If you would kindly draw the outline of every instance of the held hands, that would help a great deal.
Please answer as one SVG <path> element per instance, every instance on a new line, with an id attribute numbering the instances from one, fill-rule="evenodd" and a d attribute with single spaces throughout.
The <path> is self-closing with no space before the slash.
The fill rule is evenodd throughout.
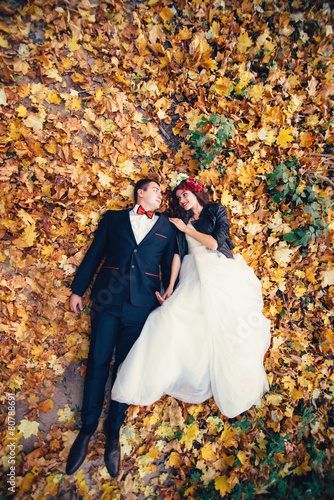
<path id="1" fill-rule="evenodd" d="M 69 301 L 70 308 L 72 312 L 80 313 L 83 310 L 82 297 L 79 296 L 75 294 L 71 294 Z"/>
<path id="2" fill-rule="evenodd" d="M 173 288 L 170 284 L 162 296 L 161 295 L 159 292 L 155 292 L 157 298 L 161 306 L 172 294 L 173 292 Z"/>
<path id="3" fill-rule="evenodd" d="M 169 221 L 175 225 L 181 232 L 185 232 L 187 228 L 187 226 L 181 219 L 177 218 L 169 218 Z"/>

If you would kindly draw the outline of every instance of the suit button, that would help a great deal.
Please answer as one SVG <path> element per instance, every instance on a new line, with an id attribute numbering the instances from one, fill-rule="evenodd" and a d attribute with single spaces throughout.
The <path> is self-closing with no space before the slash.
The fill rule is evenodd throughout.
<path id="1" fill-rule="evenodd" d="M 135 249 L 134 251 L 136 254 L 137 250 L 137 249 Z"/>
<path id="2" fill-rule="evenodd" d="M 132 265 L 131 268 L 135 268 L 135 265 Z"/>

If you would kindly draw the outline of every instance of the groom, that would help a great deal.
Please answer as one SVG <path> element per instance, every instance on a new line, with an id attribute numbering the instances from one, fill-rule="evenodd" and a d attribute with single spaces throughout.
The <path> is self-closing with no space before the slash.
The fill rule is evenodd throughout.
<path id="1" fill-rule="evenodd" d="M 161 191 L 157 182 L 147 179 L 142 179 L 135 184 L 134 196 L 136 203 L 135 208 L 116 211 L 107 211 L 101 220 L 91 245 L 78 269 L 71 286 L 70 309 L 75 313 L 83 310 L 82 297 L 104 257 L 105 259 L 92 288 L 91 326 L 92 330 L 85 381 L 81 415 L 82 427 L 70 451 L 66 467 L 66 474 L 73 474 L 80 466 L 86 457 L 89 441 L 96 429 L 103 405 L 106 384 L 114 349 L 115 353 L 112 375 L 112 385 L 115 380 L 118 368 L 139 336 L 148 315 L 159 304 L 156 295 L 160 287 L 160 269 L 164 288 L 168 286 L 176 240 L 174 227 L 165 216 L 154 212 L 160 207 L 162 199 Z M 109 413 L 104 424 L 104 429 L 106 436 L 106 446 L 104 456 L 106 466 L 111 476 L 115 477 L 119 472 L 120 456 L 119 431 L 125 418 L 126 404 L 111 401 Z"/>

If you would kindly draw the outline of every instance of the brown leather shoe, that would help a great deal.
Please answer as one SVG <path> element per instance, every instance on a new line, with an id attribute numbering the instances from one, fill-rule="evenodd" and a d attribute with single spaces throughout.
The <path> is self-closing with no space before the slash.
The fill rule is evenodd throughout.
<path id="1" fill-rule="evenodd" d="M 88 451 L 88 445 L 91 437 L 95 431 L 87 435 L 80 431 L 71 448 L 68 458 L 66 466 L 66 474 L 69 475 L 73 474 L 80 466 L 83 463 Z"/>
<path id="2" fill-rule="evenodd" d="M 120 464 L 120 458 L 121 452 L 120 448 L 119 437 L 115 437 L 111 436 L 107 429 L 105 429 L 106 440 L 106 444 L 104 456 L 105 464 L 109 473 L 112 478 L 114 478 L 118 475 Z"/>

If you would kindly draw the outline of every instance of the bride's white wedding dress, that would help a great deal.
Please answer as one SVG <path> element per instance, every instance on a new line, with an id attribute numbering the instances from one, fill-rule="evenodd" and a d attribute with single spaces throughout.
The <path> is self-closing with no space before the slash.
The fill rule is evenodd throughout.
<path id="1" fill-rule="evenodd" d="M 232 418 L 260 402 L 262 394 L 269 388 L 263 365 L 263 357 L 270 344 L 270 322 L 262 313 L 263 302 L 260 281 L 239 253 L 232 260 L 219 253 L 210 250 L 186 235 L 189 252 L 184 258 L 181 266 L 179 283 L 171 297 L 149 315 L 139 338 L 120 367 L 112 392 L 112 399 L 128 404 L 150 405 L 166 394 L 188 403 L 201 403 L 212 396 L 223 415 Z"/>

